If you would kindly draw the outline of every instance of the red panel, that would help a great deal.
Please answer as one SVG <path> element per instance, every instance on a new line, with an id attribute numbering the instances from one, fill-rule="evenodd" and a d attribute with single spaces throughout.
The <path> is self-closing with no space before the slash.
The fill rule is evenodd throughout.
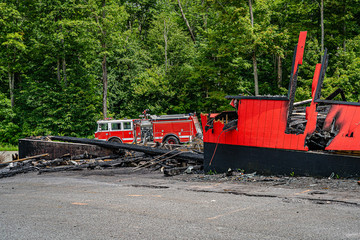
<path id="1" fill-rule="evenodd" d="M 214 123 L 214 136 L 215 134 L 214 142 L 219 143 L 224 143 L 226 142 L 225 137 L 225 133 L 224 135 L 222 128 L 223 130 L 224 124 L 223 125 L 222 121 L 219 120 Z"/>
<path id="2" fill-rule="evenodd" d="M 259 117 L 261 104 L 261 100 L 252 100 L 253 102 L 253 115 L 251 116 L 252 120 L 251 130 L 250 141 L 251 141 L 250 143 L 251 145 L 249 146 L 258 146 L 256 145 L 257 139 L 257 135 L 259 127 Z"/>
<path id="3" fill-rule="evenodd" d="M 359 107 L 352 107 L 349 114 L 352 114 L 351 122 L 350 123 L 347 131 L 346 136 L 351 136 L 351 134 L 353 134 L 360 125 L 359 118 L 360 111 Z M 343 130 L 346 131 L 346 130 L 347 129 Z"/>
<path id="4" fill-rule="evenodd" d="M 203 140 L 204 142 L 208 142 L 208 134 L 209 133 L 205 132 L 205 127 L 207 120 L 207 115 L 206 115 L 202 113 L 200 115 L 202 129 L 203 131 Z"/>
<path id="5" fill-rule="evenodd" d="M 216 127 L 218 124 L 217 125 L 215 121 L 213 124 L 213 129 L 208 130 L 209 137 L 209 141 L 215 143 L 217 142 L 217 134 L 219 134 L 216 128 Z"/>
<path id="6" fill-rule="evenodd" d="M 297 134 L 293 135 L 292 136 L 290 147 L 290 149 L 297 150 L 298 148 L 299 141 L 303 138 L 301 137 L 305 135 L 304 134 L 300 134 L 296 135 Z"/>
<path id="7" fill-rule="evenodd" d="M 239 104 L 238 119 L 238 132 L 239 130 L 238 144 L 242 145 L 246 145 L 245 142 L 246 129 L 248 125 L 246 125 L 247 121 L 247 117 L 246 119 L 247 113 L 247 104 L 246 100 L 240 100 Z"/>
<path id="8" fill-rule="evenodd" d="M 291 138 L 289 149 L 296 150 L 304 150 L 304 145 L 306 134 L 304 133 L 302 134 L 290 134 Z M 287 135 L 289 135 L 288 133 Z M 286 147 L 285 145 L 284 147 Z"/>
<path id="9" fill-rule="evenodd" d="M 294 137 L 294 135 L 292 134 L 284 134 L 283 140 L 283 144 L 282 148 L 287 149 L 292 149 L 291 143 Z"/>
<path id="10" fill-rule="evenodd" d="M 234 130 L 232 130 L 225 133 L 225 143 L 228 144 L 237 145 L 238 143 L 237 139 L 238 133 L 238 131 Z"/>
<path id="11" fill-rule="evenodd" d="M 265 131 L 267 124 L 266 120 L 267 118 L 268 104 L 271 102 L 267 100 L 260 100 L 260 110 L 258 120 L 258 128 L 257 133 L 256 146 L 263 146 Z"/>
<path id="12" fill-rule="evenodd" d="M 251 142 L 252 128 L 252 124 L 253 118 L 252 120 L 253 114 L 253 101 L 249 100 L 245 100 L 244 102 L 246 106 L 246 113 L 244 118 L 245 120 L 245 127 L 244 131 L 245 131 L 243 144 L 247 146 L 250 146 Z"/>
<path id="13" fill-rule="evenodd" d="M 303 57 L 305 44 L 307 32 L 305 31 L 301 32 L 300 33 L 297 48 L 295 60 L 294 67 L 294 74 L 295 74 L 297 70 L 298 64 L 302 64 Z"/>
<path id="14" fill-rule="evenodd" d="M 238 134 L 239 136 L 238 128 L 235 130 L 230 131 L 232 141 L 232 145 L 233 144 L 237 145 L 238 143 Z M 238 120 L 239 122 L 239 119 Z"/>
<path id="15" fill-rule="evenodd" d="M 274 111 L 275 101 L 268 101 L 266 111 L 266 117 L 265 121 L 266 125 L 265 126 L 263 139 L 262 144 L 262 146 L 267 147 L 274 147 L 274 143 L 273 145 L 274 140 L 272 139 L 271 138 L 271 134 L 273 130 L 273 125 Z"/>
<path id="16" fill-rule="evenodd" d="M 305 130 L 303 135 L 299 138 L 297 148 L 299 150 L 308 150 L 308 148 L 304 146 L 306 136 L 313 133 L 315 131 L 316 127 L 317 118 L 316 105 L 317 105 L 314 101 L 314 97 L 316 90 L 316 89 L 321 68 L 321 64 L 317 64 L 315 68 L 315 70 L 312 83 L 312 99 L 313 99 L 309 107 L 306 108 L 306 116 L 307 122 Z"/>
<path id="17" fill-rule="evenodd" d="M 359 115 L 360 110 L 358 110 L 359 106 L 341 105 L 335 105 L 330 111 L 328 115 L 329 119 L 327 117 L 327 123 L 330 122 L 330 125 L 334 116 L 337 116 L 336 125 L 340 129 L 338 133 L 325 150 L 353 150 L 360 151 L 360 113 Z"/>
<path id="18" fill-rule="evenodd" d="M 316 91 L 316 89 L 318 82 L 319 77 L 321 69 L 321 65 L 323 64 L 317 64 L 315 68 L 314 77 L 313 76 L 312 87 L 312 91 L 311 93 L 313 94 L 311 94 L 314 101 L 314 95 Z"/>
<path id="19" fill-rule="evenodd" d="M 210 129 L 209 132 L 211 138 L 209 139 L 213 142 L 216 143 L 220 140 L 219 137 L 219 136 L 221 132 L 221 128 L 222 130 L 221 125 L 219 128 L 219 124 L 222 124 L 218 121 L 214 121 L 213 125 L 213 129 Z"/>
<path id="20" fill-rule="evenodd" d="M 304 146 L 306 135 L 307 134 L 301 134 L 303 135 L 299 136 L 297 143 L 297 145 L 295 149 L 298 150 L 306 150 L 305 146 Z"/>
<path id="21" fill-rule="evenodd" d="M 272 148 L 276 148 L 278 133 L 279 126 L 280 122 L 280 102 L 278 101 L 273 101 L 274 107 L 272 110 L 272 119 L 271 121 L 272 123 L 270 131 L 271 131 L 270 136 L 270 147 Z"/>
<path id="22" fill-rule="evenodd" d="M 238 118 L 237 129 L 238 134 L 236 136 L 238 145 L 242 145 L 243 138 L 242 140 L 242 138 L 244 134 L 244 117 L 243 119 L 244 104 L 240 104 L 242 103 L 242 100 L 239 99 L 238 108 Z"/>
<path id="23" fill-rule="evenodd" d="M 307 112 L 308 116 L 307 123 L 304 133 L 308 135 L 309 134 L 313 133 L 315 131 L 316 127 L 317 118 L 316 105 L 317 104 L 313 103 L 307 108 Z"/>
<path id="24" fill-rule="evenodd" d="M 280 101 L 276 104 L 276 110 L 274 113 L 274 122 L 273 126 L 274 130 L 274 136 L 271 137 L 277 142 L 276 143 L 275 148 L 283 148 L 286 124 L 286 115 L 288 111 L 288 102 Z"/>
<path id="25" fill-rule="evenodd" d="M 294 137 L 296 134 L 284 134 L 284 139 L 282 148 L 289 149 L 293 149 L 292 146 L 292 144 Z"/>
<path id="26" fill-rule="evenodd" d="M 344 116 L 344 112 L 347 110 L 346 106 L 334 105 L 332 105 L 332 106 L 328 114 L 327 114 L 323 128 L 323 129 L 327 130 L 331 128 L 331 126 L 332 122 L 336 115 L 340 115 Z M 340 123 L 341 121 L 339 117 L 337 119 L 337 123 Z"/>
<path id="27" fill-rule="evenodd" d="M 206 114 L 202 114 L 201 117 L 202 124 L 203 130 L 203 138 L 204 142 L 213 142 L 212 139 L 213 137 L 212 130 L 208 130 L 206 133 L 205 129 L 205 126 L 208 120 L 208 115 Z"/>

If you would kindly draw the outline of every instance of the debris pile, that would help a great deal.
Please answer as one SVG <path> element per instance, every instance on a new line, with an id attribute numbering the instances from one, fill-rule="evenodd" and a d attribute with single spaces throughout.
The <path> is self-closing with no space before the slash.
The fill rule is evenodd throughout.
<path id="1" fill-rule="evenodd" d="M 74 155 L 66 154 L 58 158 L 53 159 L 49 159 L 49 154 L 43 154 L 15 160 L 5 163 L 0 163 L 0 178 L 13 176 L 20 173 L 25 173 L 33 171 L 37 171 L 39 174 L 47 172 L 74 171 L 85 169 L 102 169 L 107 168 L 130 167 L 132 171 L 138 171 L 142 169 L 148 168 L 155 171 L 160 170 L 167 176 L 171 176 L 183 173 L 192 173 L 201 170 L 203 166 L 203 154 L 196 151 L 187 149 L 186 145 L 182 146 L 178 146 L 172 149 L 164 149 L 170 146 L 163 146 L 163 148 L 153 147 L 107 142 L 96 140 L 66 137 L 49 137 L 49 139 L 80 143 L 93 144 L 116 150 L 116 154 L 105 156 L 98 156 L 92 155 L 86 152 L 80 155 Z"/>
<path id="2" fill-rule="evenodd" d="M 329 112 L 331 105 L 324 105 L 322 106 L 317 106 L 317 119 L 316 128 L 314 132 L 306 137 L 306 146 L 308 146 L 310 150 L 325 150 L 326 147 L 331 141 L 338 133 L 339 129 L 336 128 L 335 123 L 336 118 L 332 123 L 330 128 L 324 129 L 324 125 L 326 117 Z M 306 114 L 306 107 L 302 106 L 296 106 L 293 111 L 290 117 L 289 129 L 289 133 L 299 134 L 303 134 L 307 123 Z"/>

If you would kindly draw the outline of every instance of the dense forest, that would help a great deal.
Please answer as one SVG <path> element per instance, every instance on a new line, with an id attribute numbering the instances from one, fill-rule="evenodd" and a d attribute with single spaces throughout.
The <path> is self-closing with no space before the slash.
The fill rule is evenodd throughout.
<path id="1" fill-rule="evenodd" d="M 93 134 L 97 120 L 107 117 L 120 118 L 135 118 L 145 109 L 150 109 L 152 114 L 216 112 L 230 108 L 226 95 L 287 95 L 293 53 L 300 31 L 308 31 L 303 64 L 299 70 L 297 100 L 310 99 L 311 82 L 316 63 L 320 62 L 325 47 L 330 54 L 323 92 L 328 94 L 338 87 L 342 88 L 349 100 L 358 102 L 360 86 L 360 0 L 243 0 L 33 0 L 29 1 L 11 0 L 1 0 L 0 5 L 0 143 L 16 144 L 18 138 L 37 135 L 62 135 L 88 137 Z"/>

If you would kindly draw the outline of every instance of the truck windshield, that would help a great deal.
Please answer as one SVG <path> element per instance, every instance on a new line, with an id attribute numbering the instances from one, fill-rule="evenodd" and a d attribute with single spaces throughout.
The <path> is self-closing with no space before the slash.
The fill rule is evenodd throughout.
<path id="1" fill-rule="evenodd" d="M 104 131 L 108 130 L 108 124 L 106 123 L 101 123 L 100 125 L 99 123 L 98 130 L 100 131 Z"/>

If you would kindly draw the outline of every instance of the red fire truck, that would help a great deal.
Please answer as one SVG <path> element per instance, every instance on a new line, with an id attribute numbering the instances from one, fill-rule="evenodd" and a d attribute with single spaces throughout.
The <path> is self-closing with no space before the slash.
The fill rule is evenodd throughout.
<path id="1" fill-rule="evenodd" d="M 202 129 L 196 115 L 194 114 L 185 114 L 163 115 L 159 116 L 155 115 L 149 115 L 144 111 L 141 119 L 108 120 L 101 120 L 97 122 L 98 126 L 95 136 L 96 139 L 104 140 L 114 142 L 128 143 L 143 142 L 154 142 L 175 144 L 191 142 L 196 137 L 202 138 Z"/>

